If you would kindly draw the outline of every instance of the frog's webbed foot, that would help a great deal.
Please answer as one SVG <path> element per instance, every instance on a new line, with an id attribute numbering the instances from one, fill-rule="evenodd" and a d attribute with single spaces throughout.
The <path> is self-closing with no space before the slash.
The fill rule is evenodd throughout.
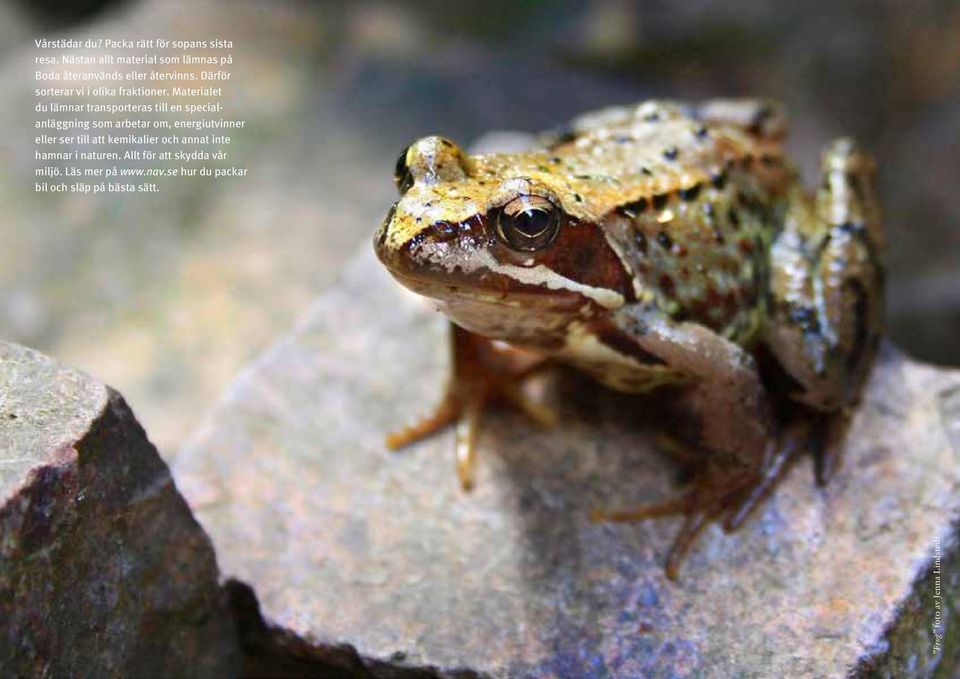
<path id="1" fill-rule="evenodd" d="M 397 432 L 388 435 L 386 441 L 388 447 L 395 450 L 426 437 L 451 424 L 456 425 L 456 441 L 455 445 L 457 474 L 463 489 L 470 489 L 473 485 L 473 470 L 477 439 L 484 410 L 494 403 L 506 403 L 518 408 L 537 424 L 546 427 L 554 425 L 557 417 L 549 408 L 528 398 L 521 387 L 524 380 L 548 364 L 544 359 L 535 359 L 515 351 L 498 348 L 493 342 L 451 324 L 453 370 L 445 395 L 436 409 L 431 415 Z"/>
<path id="2" fill-rule="evenodd" d="M 684 490 L 662 500 L 646 503 L 629 509 L 612 511 L 594 510 L 590 512 L 590 520 L 595 523 L 604 522 L 632 522 L 680 514 L 685 518 L 674 538 L 665 562 L 665 573 L 670 580 L 677 580 L 682 562 L 699 535 L 708 523 L 722 513 L 722 498 L 718 491 L 721 484 L 717 481 L 707 481 L 708 474 L 698 474 Z"/>
<path id="3" fill-rule="evenodd" d="M 784 477 L 793 460 L 811 445 L 813 430 L 809 421 L 797 421 L 768 445 L 763 466 L 759 470 L 714 463 L 708 463 L 700 469 L 682 491 L 663 500 L 647 503 L 626 510 L 590 512 L 591 521 L 631 522 L 679 514 L 683 516 L 683 522 L 675 535 L 665 562 L 665 573 L 670 580 L 677 580 L 682 563 L 699 536 L 710 522 L 717 521 L 727 533 L 737 530 L 754 510 L 766 499 Z M 703 453 L 700 460 L 709 459 L 710 453 Z"/>
<path id="4" fill-rule="evenodd" d="M 628 509 L 611 511 L 594 510 L 590 514 L 590 520 L 595 523 L 602 522 L 630 522 L 675 515 L 683 515 L 683 522 L 674 537 L 665 562 L 665 574 L 671 580 L 677 580 L 682 563 L 701 532 L 713 520 L 722 520 L 729 504 L 730 482 L 736 480 L 730 473 L 722 475 L 711 471 L 705 471 L 697 474 L 684 490 L 664 499 L 647 503 Z"/>

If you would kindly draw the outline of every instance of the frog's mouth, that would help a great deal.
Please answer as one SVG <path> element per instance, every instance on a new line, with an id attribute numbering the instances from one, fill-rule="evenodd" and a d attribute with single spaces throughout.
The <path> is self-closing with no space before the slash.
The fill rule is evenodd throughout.
<path id="1" fill-rule="evenodd" d="M 580 310 L 585 306 L 615 307 L 622 304 L 622 297 L 615 293 L 602 295 L 610 291 L 585 290 L 574 281 L 569 281 L 569 285 L 557 285 L 554 280 L 527 281 L 485 269 L 466 274 L 461 272 L 405 271 L 389 268 L 391 274 L 403 286 L 416 293 L 434 300 L 448 308 L 467 305 L 479 309 L 486 307 L 490 311 L 514 308 L 534 312 L 571 312 Z"/>
<path id="2" fill-rule="evenodd" d="M 439 310 L 460 327 L 488 338 L 506 341 L 515 345 L 543 351 L 553 351 L 563 344 L 564 328 L 580 316 L 585 305 L 591 303 L 579 295 L 566 292 L 528 287 L 521 289 L 498 290 L 495 286 L 479 285 L 472 279 L 465 285 L 458 286 L 452 281 L 441 282 L 391 271 L 394 277 L 405 287 L 435 302 Z"/>

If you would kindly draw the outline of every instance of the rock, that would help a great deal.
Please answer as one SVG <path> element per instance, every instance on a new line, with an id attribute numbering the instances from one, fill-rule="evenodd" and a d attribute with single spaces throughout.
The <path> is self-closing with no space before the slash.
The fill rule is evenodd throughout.
<path id="1" fill-rule="evenodd" d="M 811 460 L 801 459 L 770 501 L 738 532 L 728 537 L 712 525 L 687 561 L 678 584 L 666 580 L 661 566 L 679 519 L 624 525 L 590 525 L 588 509 L 625 506 L 664 496 L 676 488 L 677 468 L 653 450 L 652 433 L 637 416 L 649 401 L 623 397 L 568 377 L 549 378 L 539 386 L 561 412 L 561 426 L 539 431 L 509 411 L 491 414 L 481 439 L 476 490 L 465 494 L 456 484 L 450 431 L 398 453 L 387 453 L 382 436 L 428 410 L 439 399 L 448 364 L 444 319 L 392 281 L 366 251 L 349 269 L 341 284 L 321 298 L 299 326 L 246 370 L 175 460 L 177 480 L 211 538 L 242 609 L 248 647 L 267 669 L 272 661 L 317 668 L 331 664 L 388 677 L 418 671 L 445 676 L 838 676 L 873 672 L 880 676 L 923 676 L 948 671 L 958 654 L 960 555 L 956 523 L 960 502 L 960 373 L 917 364 L 887 345 L 872 378 L 867 399 L 853 421 L 843 465 L 826 489 L 814 486 Z M 935 645 L 934 632 L 951 634 Z"/>
<path id="2" fill-rule="evenodd" d="M 219 588 L 216 560 L 209 541 L 174 485 L 170 473 L 120 395 L 86 375 L 62 367 L 40 353 L 0 341 L 0 676 L 222 676 L 236 673 L 239 656 L 233 622 Z"/>

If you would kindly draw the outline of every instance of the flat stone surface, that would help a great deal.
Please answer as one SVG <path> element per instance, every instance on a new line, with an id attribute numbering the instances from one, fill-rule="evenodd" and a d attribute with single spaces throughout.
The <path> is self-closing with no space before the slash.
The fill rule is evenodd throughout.
<path id="1" fill-rule="evenodd" d="M 176 489 L 167 468 L 120 396 L 94 379 L 63 367 L 40 353 L 0 341 L 0 676 L 222 676 L 237 672 L 239 653 L 233 623 L 220 591 L 216 563 L 210 543 Z"/>
<path id="2" fill-rule="evenodd" d="M 590 525 L 589 508 L 626 506 L 674 492 L 677 469 L 653 448 L 651 431 L 637 424 L 646 400 L 622 397 L 568 377 L 545 379 L 543 395 L 561 411 L 562 426 L 543 432 L 510 412 L 493 413 L 481 438 L 477 489 L 465 494 L 456 484 L 450 431 L 395 454 L 385 450 L 382 435 L 429 409 L 439 397 L 448 366 L 444 318 L 391 281 L 371 255 L 362 253 L 339 285 L 320 299 L 300 325 L 240 375 L 214 414 L 175 459 L 177 481 L 213 539 L 223 573 L 250 585 L 258 596 L 264 620 L 300 660 L 344 654 L 382 677 L 406 668 L 498 676 L 602 677 L 607 676 L 836 676 L 873 670 L 890 676 L 929 676 L 937 666 L 945 674 L 957 657 L 958 629 L 955 619 L 960 578 L 956 521 L 960 507 L 960 373 L 914 363 L 889 346 L 884 349 L 866 398 L 853 423 L 843 465 L 826 490 L 814 486 L 810 459 L 800 460 L 773 498 L 734 536 L 711 526 L 673 584 L 665 579 L 661 566 L 679 519 L 626 525 Z M 947 638 L 934 647 L 937 607 Z"/>

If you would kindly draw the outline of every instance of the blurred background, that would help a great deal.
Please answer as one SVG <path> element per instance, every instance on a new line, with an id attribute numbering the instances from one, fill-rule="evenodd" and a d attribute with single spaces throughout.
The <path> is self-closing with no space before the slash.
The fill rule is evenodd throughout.
<path id="1" fill-rule="evenodd" d="M 274 0 L 0 0 L 0 337 L 38 348 L 99 377 L 126 395 L 155 443 L 168 458 L 238 371 L 290 325 L 336 278 L 352 255 L 365 246 L 393 198 L 392 169 L 399 151 L 415 137 L 440 132 L 465 145 L 490 129 L 541 130 L 584 110 L 656 96 L 692 99 L 758 94 L 782 99 L 792 114 L 791 150 L 812 184 L 821 145 L 842 133 L 858 136 L 877 154 L 888 236 L 889 298 L 892 336 L 909 353 L 926 360 L 960 366 L 960 30 L 960 2 L 879 0 L 765 3 L 748 0 L 638 0 L 336 3 Z M 247 177 L 228 180 L 166 179 L 156 195 L 55 195 L 34 193 L 34 40 L 38 37 L 149 37 L 234 40 L 232 75 L 223 99 L 229 116 L 249 121 L 230 148 L 233 162 L 251 169 Z"/>

